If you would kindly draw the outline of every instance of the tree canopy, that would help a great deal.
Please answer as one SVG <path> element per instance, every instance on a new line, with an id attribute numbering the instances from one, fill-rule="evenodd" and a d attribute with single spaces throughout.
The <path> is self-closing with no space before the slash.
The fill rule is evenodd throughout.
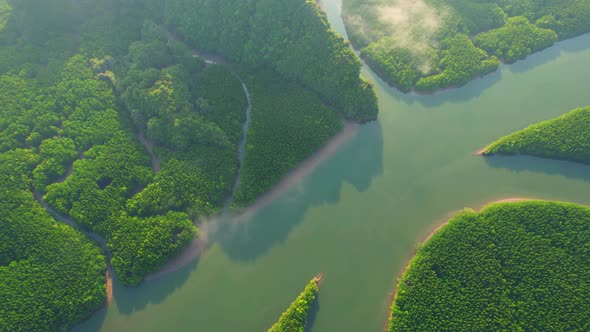
<path id="1" fill-rule="evenodd" d="M 544 158 L 561 159 L 590 164 L 590 133 L 587 131 L 590 126 L 590 108 L 579 108 L 557 118 L 532 125 L 522 130 L 499 139 L 493 143 L 484 150 L 484 155 L 492 155 L 497 154 L 514 155 L 518 154 L 535 156 Z"/>
<path id="2" fill-rule="evenodd" d="M 435 90 L 463 85 L 472 79 L 494 71 L 499 67 L 498 59 L 511 63 L 551 46 L 555 41 L 573 37 L 590 32 L 590 0 L 547 1 L 517 0 L 473 1 L 469 0 L 419 0 L 415 1 L 395 0 L 372 1 L 364 0 L 343 0 L 343 19 L 352 44 L 360 51 L 363 58 L 385 81 L 405 92 L 413 90 L 430 92 Z"/>
<path id="3" fill-rule="evenodd" d="M 397 288 L 397 294 L 391 309 L 390 331 L 486 331 L 499 330 L 522 331 L 587 331 L 590 327 L 590 308 L 587 299 L 590 295 L 590 246 L 590 208 L 567 203 L 532 201 L 525 202 L 492 204 L 478 213 L 471 210 L 466 210 L 458 214 L 419 249 L 399 281 Z"/>
<path id="4" fill-rule="evenodd" d="M 291 304 L 287 310 L 283 313 L 279 319 L 268 331 L 271 332 L 303 332 L 307 322 L 307 318 L 310 313 L 313 304 L 319 291 L 317 277 L 309 282 L 303 291 Z"/>
<path id="5" fill-rule="evenodd" d="M 2 193 L 0 227 L 0 327 L 13 331 L 57 330 L 68 327 L 90 314 L 104 302 L 106 259 L 124 285 L 137 285 L 149 273 L 157 270 L 199 234 L 195 225 L 201 218 L 220 212 L 235 185 L 239 166 L 238 153 L 248 106 L 253 110 L 251 145 L 246 152 L 245 178 L 237 204 L 246 204 L 260 195 L 340 129 L 342 116 L 361 121 L 376 119 L 377 106 L 373 88 L 359 77 L 360 62 L 344 40 L 329 28 L 326 18 L 313 1 L 228 1 L 42 0 L 0 1 L 0 184 Z M 189 46 L 218 54 L 230 60 L 235 66 L 211 64 L 196 56 Z M 253 85 L 252 105 L 248 105 L 247 93 L 239 76 L 246 75 L 245 83 Z M 99 240 L 103 252 L 83 234 Z M 263 175 L 254 166 L 262 166 Z"/>

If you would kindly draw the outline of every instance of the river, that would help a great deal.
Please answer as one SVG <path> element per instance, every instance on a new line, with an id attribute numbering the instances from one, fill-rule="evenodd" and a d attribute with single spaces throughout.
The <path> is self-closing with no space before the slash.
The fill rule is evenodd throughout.
<path id="1" fill-rule="evenodd" d="M 113 302 L 75 330 L 82 331 L 205 331 L 209 332 L 266 331 L 311 278 L 320 272 L 325 273 L 319 298 L 319 306 L 313 317 L 313 332 L 383 332 L 396 277 L 412 254 L 416 244 L 452 212 L 465 207 L 478 208 L 490 201 L 512 197 L 527 197 L 570 201 L 590 205 L 590 167 L 571 163 L 523 157 L 480 157 L 473 154 L 495 139 L 533 123 L 560 115 L 573 108 L 590 105 L 590 34 L 560 43 L 553 47 L 460 88 L 429 96 L 405 95 L 387 87 L 366 67 L 362 74 L 375 82 L 380 102 L 379 121 L 361 126 L 354 136 L 301 180 L 272 202 L 251 214 L 246 222 L 237 223 L 220 230 L 202 255 L 180 270 L 149 281 L 136 288 L 123 288 L 115 281 Z M 336 0 L 322 0 L 334 29 L 343 33 Z"/>

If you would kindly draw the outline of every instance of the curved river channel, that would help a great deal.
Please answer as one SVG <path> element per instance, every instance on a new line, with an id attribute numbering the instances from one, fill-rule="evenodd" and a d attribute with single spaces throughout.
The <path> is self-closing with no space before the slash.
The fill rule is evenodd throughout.
<path id="1" fill-rule="evenodd" d="M 590 205 L 590 167 L 571 163 L 523 157 L 478 157 L 473 153 L 495 139 L 535 122 L 555 117 L 577 107 L 590 105 L 590 34 L 555 45 L 551 48 L 460 88 L 428 96 L 405 95 L 384 85 L 367 67 L 362 74 L 375 82 L 380 102 L 379 121 L 360 126 L 356 134 L 308 174 L 273 201 L 252 213 L 241 223 L 230 223 L 218 230 L 204 253 L 179 270 L 153 278 L 137 288 L 123 288 L 115 280 L 113 302 L 74 330 L 81 331 L 204 331 L 209 332 L 266 331 L 312 277 L 321 272 L 325 273 L 317 307 L 313 317 L 312 332 L 380 332 L 385 328 L 391 296 L 397 276 L 413 253 L 416 244 L 452 213 L 464 207 L 478 208 L 491 201 L 513 197 L 524 197 L 570 201 Z M 344 34 L 337 0 L 321 0 L 334 29 Z"/>

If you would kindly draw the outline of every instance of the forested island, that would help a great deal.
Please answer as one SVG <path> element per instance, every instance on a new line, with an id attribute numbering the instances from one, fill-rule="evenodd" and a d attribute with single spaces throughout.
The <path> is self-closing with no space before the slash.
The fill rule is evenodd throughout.
<path id="1" fill-rule="evenodd" d="M 352 45 L 360 51 L 361 56 L 383 80 L 403 91 L 433 92 L 440 89 L 462 86 L 474 78 L 496 71 L 501 61 L 511 63 L 550 46 L 555 42 L 590 32 L 590 0 L 552 0 L 548 1 L 518 0 L 475 1 L 467 0 L 388 0 L 378 1 L 356 0 L 343 0 L 343 19 Z"/>
<path id="2" fill-rule="evenodd" d="M 590 208 L 569 203 L 534 201 L 491 204 L 479 212 L 466 210 L 457 214 L 421 246 L 398 282 L 395 299 L 391 309 L 390 331 L 490 331 L 494 330 L 527 331 L 587 331 L 590 327 L 590 305 L 587 300 L 590 295 L 590 247 Z"/>
<path id="3" fill-rule="evenodd" d="M 319 291 L 319 284 L 321 281 L 323 276 L 320 274 L 312 279 L 307 285 L 303 291 L 291 304 L 287 310 L 283 313 L 279 319 L 267 332 L 303 332 L 308 321 L 308 317 L 312 311 L 312 307 L 315 301 Z"/>
<path id="4" fill-rule="evenodd" d="M 496 154 L 507 155 L 527 155 L 545 158 L 558 159 L 590 164 L 590 107 L 574 109 L 568 113 L 556 118 L 532 125 L 520 131 L 501 138 L 490 145 L 483 150 L 482 155 L 489 156 Z"/>
<path id="5" fill-rule="evenodd" d="M 331 29 L 326 16 L 314 0 L 0 0 L 0 300 L 0 331 L 64 331 L 90 316 L 107 302 L 111 275 L 124 286 L 137 286 L 199 236 L 203 220 L 242 211 L 352 122 L 364 123 L 377 119 L 377 98 L 372 84 L 360 77 L 361 63 L 347 41 Z M 422 246 L 401 279 L 391 313 L 390 330 L 589 330 L 589 208 L 566 203 L 525 202 L 494 204 L 480 212 L 462 211 Z M 405 91 L 431 91 L 460 85 L 497 69 L 501 61 L 511 63 L 564 39 L 590 31 L 590 0 L 545 1 L 521 0 L 474 1 L 462 0 L 344 0 L 344 18 L 351 40 L 367 63 L 391 84 Z M 490 145 L 484 154 L 524 154 L 589 163 L 588 108 L 584 108 L 528 128 Z M 359 140 L 362 152 L 352 156 L 363 163 L 354 163 L 348 180 L 359 193 L 369 190 L 373 179 L 392 173 L 382 165 L 395 164 L 381 155 L 384 145 L 380 126 L 367 126 L 377 138 Z M 312 279 L 269 331 L 304 331 L 317 312 L 320 275 Z M 263 225 L 244 244 L 223 252 L 235 263 L 235 252 L 261 242 L 264 249 L 246 256 L 248 269 L 254 271 L 254 262 L 274 244 L 263 243 L 266 237 L 284 241 L 296 221 L 288 220 L 285 232 Z M 332 204 L 345 189 L 340 182 L 349 175 L 337 174 L 307 201 L 276 213 L 295 213 L 300 220 L 318 202 Z M 142 294 L 143 304 L 132 298 L 132 309 L 116 302 L 125 325 L 131 321 L 131 311 L 146 313 L 140 306 L 165 301 Z M 339 166 L 351 159 L 336 159 Z"/>
<path id="6" fill-rule="evenodd" d="M 359 76 L 361 63 L 342 38 L 332 30 L 315 1 L 236 1 L 31 0 L 0 0 L 0 181 L 2 196 L 0 207 L 0 325 L 3 330 L 62 330 L 86 317 L 106 301 L 105 276 L 108 261 L 118 279 L 125 285 L 138 285 L 147 274 L 157 270 L 198 235 L 197 223 L 204 217 L 221 213 L 230 200 L 236 208 L 246 206 L 267 190 L 298 163 L 316 151 L 341 129 L 343 121 L 367 122 L 376 119 L 377 105 L 374 88 Z M 209 53 L 225 60 L 217 64 L 196 55 Z M 243 135 L 247 109 L 251 109 L 250 131 Z M 239 148 L 246 138 L 244 165 L 240 165 Z M 242 179 L 234 193 L 239 173 Z"/>

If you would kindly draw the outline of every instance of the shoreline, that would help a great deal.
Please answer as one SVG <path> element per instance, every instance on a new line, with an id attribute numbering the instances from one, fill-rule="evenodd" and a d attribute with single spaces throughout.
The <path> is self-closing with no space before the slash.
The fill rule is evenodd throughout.
<path id="1" fill-rule="evenodd" d="M 105 272 L 106 290 L 106 304 L 108 305 L 112 302 L 113 298 L 113 282 L 112 273 L 110 267 L 111 266 L 107 266 L 106 273 Z"/>
<path id="2" fill-rule="evenodd" d="M 489 147 L 490 146 L 487 146 L 483 148 L 474 152 L 474 155 L 479 156 L 485 156 L 487 151 Z"/>
<path id="3" fill-rule="evenodd" d="M 324 279 L 324 272 L 321 272 L 313 278 L 313 281 L 318 285 L 318 291 L 320 287 L 323 279 Z"/>
<path id="4" fill-rule="evenodd" d="M 209 245 L 209 238 L 219 230 L 220 223 L 226 222 L 232 224 L 236 224 L 246 222 L 259 210 L 267 206 L 286 192 L 299 182 L 323 162 L 334 154 L 341 147 L 356 136 L 360 125 L 351 121 L 344 121 L 342 129 L 318 150 L 302 161 L 294 168 L 288 172 L 268 191 L 260 196 L 253 202 L 238 213 L 234 215 L 230 215 L 225 218 L 222 214 L 213 216 L 197 225 L 199 229 L 199 235 L 177 255 L 166 263 L 158 270 L 145 276 L 145 283 L 154 280 L 173 272 L 177 271 L 186 266 L 195 260 L 206 250 Z"/>
<path id="5" fill-rule="evenodd" d="M 356 136 L 360 125 L 351 121 L 344 121 L 342 129 L 334 136 L 324 144 L 321 148 L 299 163 L 296 167 L 289 171 L 268 191 L 260 196 L 238 214 L 235 217 L 242 219 L 249 219 L 256 211 L 265 207 L 301 180 L 323 162 L 330 157 L 344 144 Z"/>
<path id="6" fill-rule="evenodd" d="M 385 325 L 384 331 L 388 332 L 389 323 L 392 317 L 391 309 L 397 299 L 398 291 L 398 284 L 401 279 L 408 269 L 411 262 L 414 258 L 419 250 L 416 245 L 409 258 L 405 260 L 403 269 L 396 275 L 394 287 L 389 297 L 387 313 L 388 313 Z M 422 240 L 417 242 L 418 245 L 423 245 L 429 241 L 434 235 L 447 225 L 460 210 L 456 210 L 449 213 L 448 216 L 433 224 L 425 237 L 422 237 Z M 494 200 L 487 202 L 475 209 L 475 212 L 479 213 L 488 206 L 498 203 L 507 203 L 529 201 L 546 201 L 542 199 L 522 197 L 510 197 L 508 198 Z"/>

